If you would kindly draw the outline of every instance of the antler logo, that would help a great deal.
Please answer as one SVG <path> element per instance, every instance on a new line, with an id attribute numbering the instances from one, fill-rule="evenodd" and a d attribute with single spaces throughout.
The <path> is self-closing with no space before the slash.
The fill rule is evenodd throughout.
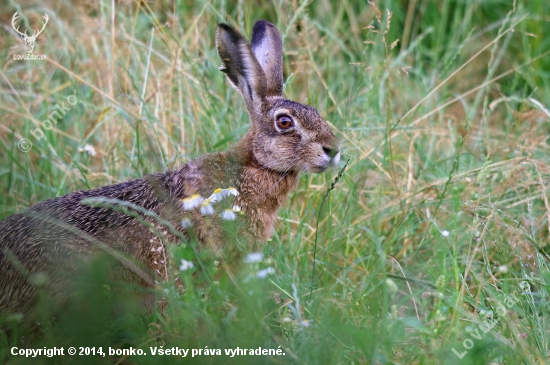
<path id="1" fill-rule="evenodd" d="M 12 19 L 12 26 L 15 31 L 22 37 L 26 44 L 26 49 L 27 53 L 32 53 L 38 36 L 40 35 L 45 28 L 49 20 L 48 14 L 44 14 L 43 18 L 46 19 L 41 30 L 34 30 L 32 36 L 27 35 L 27 30 L 23 33 L 19 31 L 19 25 L 16 29 L 16 23 L 19 17 L 17 10 Z"/>

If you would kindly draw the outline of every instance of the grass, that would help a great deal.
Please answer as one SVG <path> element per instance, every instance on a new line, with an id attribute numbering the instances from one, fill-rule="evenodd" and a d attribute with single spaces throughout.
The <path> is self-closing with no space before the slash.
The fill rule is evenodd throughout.
<path id="1" fill-rule="evenodd" d="M 549 3 L 543 0 L 477 1 L 426 0 L 363 2 L 315 1 L 258 3 L 241 1 L 70 2 L 49 1 L 0 4 L 3 25 L 17 9 L 35 25 L 42 12 L 51 18 L 34 51 L 49 56 L 46 61 L 14 61 L 12 55 L 25 52 L 9 26 L 2 28 L 0 83 L 0 190 L 0 220 L 41 201 L 79 189 L 93 188 L 173 168 L 207 152 L 226 150 L 246 132 L 249 121 L 242 101 L 221 76 L 214 41 L 216 23 L 231 22 L 248 36 L 255 20 L 264 18 L 276 24 L 284 36 L 286 97 L 317 107 L 339 136 L 347 167 L 320 175 L 303 175 L 298 188 L 279 212 L 279 222 L 272 240 L 265 245 L 263 262 L 233 266 L 215 261 L 207 249 L 198 250 L 206 268 L 172 273 L 186 283 L 183 291 L 162 280 L 155 291 L 169 303 L 164 312 L 140 313 L 130 292 L 137 290 L 108 277 L 109 256 L 90 266 L 70 309 L 52 318 L 46 289 L 38 313 L 43 336 L 29 340 L 25 319 L 16 314 L 0 316 L 0 361 L 9 364 L 30 363 L 30 359 L 11 355 L 10 348 L 78 346 L 145 349 L 153 347 L 192 349 L 283 349 L 285 356 L 187 356 L 185 363 L 410 364 L 543 364 L 549 360 L 548 320 L 550 206 L 548 202 L 550 77 Z M 31 363 L 171 364 L 180 361 L 178 356 L 111 356 L 37 357 Z M 79 100 L 50 131 L 41 124 L 71 94 Z M 170 249 L 174 260 L 198 261 L 184 245 Z M 20 138 L 28 138 L 34 146 L 26 154 L 17 149 Z M 262 280 L 254 274 L 270 266 L 276 271 Z M 494 311 L 493 328 L 482 327 L 488 311 Z M 37 141 L 30 133 L 40 127 L 45 137 Z M 98 153 L 93 157 L 82 150 L 89 143 Z M 236 239 L 228 239 L 228 247 L 237 247 Z M 499 303 L 511 306 L 499 312 Z"/>

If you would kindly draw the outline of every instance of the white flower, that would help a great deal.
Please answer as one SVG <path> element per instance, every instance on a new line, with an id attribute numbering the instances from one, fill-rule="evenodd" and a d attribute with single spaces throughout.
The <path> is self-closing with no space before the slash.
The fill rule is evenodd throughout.
<path id="1" fill-rule="evenodd" d="M 97 154 L 95 149 L 92 145 L 88 144 L 87 143 L 84 147 L 83 151 L 87 152 L 89 156 L 95 156 Z"/>
<path id="2" fill-rule="evenodd" d="M 230 195 L 232 195 L 236 196 L 240 193 L 234 188 L 230 187 L 231 188 L 225 189 L 219 188 L 215 189 L 212 195 L 208 198 L 211 202 L 212 203 L 216 203 L 220 201 L 224 198 Z"/>
<path id="3" fill-rule="evenodd" d="M 239 195 L 239 193 L 235 188 L 231 187 L 227 189 L 226 188 L 227 193 L 235 196 Z"/>
<path id="4" fill-rule="evenodd" d="M 181 220 L 180 224 L 183 229 L 186 229 L 192 226 L 192 223 L 190 219 L 186 218 L 185 218 Z"/>
<path id="5" fill-rule="evenodd" d="M 236 205 L 234 207 L 233 205 L 232 211 L 236 213 L 238 213 L 242 211 L 241 209 L 242 208 Z"/>
<path id="6" fill-rule="evenodd" d="M 507 273 L 508 271 L 508 269 L 506 265 L 500 265 L 498 268 L 498 272 L 501 273 Z"/>
<path id="7" fill-rule="evenodd" d="M 180 271 L 185 271 L 194 268 L 194 266 L 193 262 L 187 261 L 183 259 L 181 259 L 181 266 L 179 268 Z"/>
<path id="8" fill-rule="evenodd" d="M 191 210 L 199 206 L 204 200 L 199 194 L 195 194 L 191 196 L 182 200 L 183 208 L 185 210 Z"/>
<path id="9" fill-rule="evenodd" d="M 262 279 L 267 277 L 267 275 L 275 273 L 275 269 L 271 267 L 268 267 L 268 268 L 258 271 L 256 275 L 257 277 Z"/>
<path id="10" fill-rule="evenodd" d="M 221 201 L 227 194 L 225 189 L 218 188 L 216 189 L 215 189 L 213 193 L 208 199 L 213 203 L 215 203 Z"/>
<path id="11" fill-rule="evenodd" d="M 223 211 L 221 215 L 222 219 L 226 220 L 230 220 L 231 221 L 236 219 L 236 214 L 231 209 L 227 209 Z"/>
<path id="12" fill-rule="evenodd" d="M 209 198 L 201 203 L 200 204 L 200 211 L 201 215 L 212 215 L 214 212 L 214 210 L 211 204 L 211 200 Z"/>
<path id="13" fill-rule="evenodd" d="M 258 263 L 262 261 L 263 259 L 263 253 L 261 252 L 257 252 L 255 253 L 251 253 L 246 256 L 244 260 L 244 263 Z"/>
<path id="14" fill-rule="evenodd" d="M 448 237 L 450 234 L 450 232 L 446 230 L 442 230 L 444 231 L 441 231 L 442 236 L 444 237 Z"/>
<path id="15" fill-rule="evenodd" d="M 310 322 L 307 320 L 303 320 L 299 322 L 299 325 L 304 328 L 306 328 L 310 326 Z"/>

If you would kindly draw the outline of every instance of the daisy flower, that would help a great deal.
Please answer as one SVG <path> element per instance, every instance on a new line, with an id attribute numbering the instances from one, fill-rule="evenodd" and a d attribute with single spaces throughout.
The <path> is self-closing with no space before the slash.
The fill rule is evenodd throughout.
<path id="1" fill-rule="evenodd" d="M 236 188 L 231 187 L 227 189 L 224 189 L 227 191 L 228 195 L 232 195 L 237 196 L 239 195 L 239 193 Z"/>
<path id="2" fill-rule="evenodd" d="M 275 273 L 275 269 L 271 267 L 268 267 L 268 268 L 258 271 L 256 275 L 257 277 L 262 279 L 267 277 L 270 273 L 271 274 Z"/>
<path id="3" fill-rule="evenodd" d="M 87 143 L 84 147 L 84 151 L 89 155 L 91 156 L 95 156 L 97 154 L 95 149 L 92 145 L 88 144 Z"/>
<path id="4" fill-rule="evenodd" d="M 183 229 L 186 229 L 192 226 L 192 223 L 190 219 L 186 218 L 185 218 L 181 220 L 180 224 Z"/>
<path id="5" fill-rule="evenodd" d="M 212 215 L 214 212 L 214 210 L 211 203 L 213 202 L 209 199 L 207 199 L 200 203 L 200 211 L 201 215 Z"/>
<path id="6" fill-rule="evenodd" d="M 210 199 L 212 203 L 216 203 L 227 197 L 231 195 L 237 196 L 239 194 L 237 190 L 235 188 L 231 187 L 227 189 L 225 189 L 219 188 L 215 189 L 213 193 L 208 199 Z"/>
<path id="7" fill-rule="evenodd" d="M 204 200 L 199 194 L 195 194 L 191 196 L 182 200 L 183 209 L 186 210 L 191 210 L 199 206 Z"/>
<path id="8" fill-rule="evenodd" d="M 193 262 L 187 261 L 183 259 L 181 259 L 181 266 L 179 268 L 180 271 L 185 271 L 194 268 L 194 266 Z"/>
<path id="9" fill-rule="evenodd" d="M 251 253 L 246 256 L 244 260 L 244 263 L 250 263 L 248 264 L 254 263 L 258 263 L 262 261 L 263 259 L 263 253 L 261 252 L 254 252 L 256 253 Z"/>
<path id="10" fill-rule="evenodd" d="M 212 202 L 213 203 L 219 202 L 220 201 L 225 197 L 227 196 L 226 191 L 227 190 L 220 188 L 216 188 L 213 193 L 209 198 Z"/>
<path id="11" fill-rule="evenodd" d="M 227 209 L 223 211 L 221 215 L 222 219 L 226 220 L 230 220 L 231 221 L 236 219 L 236 215 L 234 211 L 230 209 Z"/>

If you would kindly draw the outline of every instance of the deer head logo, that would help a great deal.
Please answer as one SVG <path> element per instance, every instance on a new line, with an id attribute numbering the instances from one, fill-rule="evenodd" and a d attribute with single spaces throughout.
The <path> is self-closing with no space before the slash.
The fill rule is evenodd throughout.
<path id="1" fill-rule="evenodd" d="M 15 31 L 22 37 L 26 44 L 26 49 L 27 53 L 33 53 L 34 46 L 38 36 L 42 33 L 48 22 L 49 18 L 47 14 L 44 14 L 43 19 L 44 17 L 45 21 L 41 30 L 34 30 L 32 36 L 27 35 L 27 30 L 23 33 L 19 31 L 19 25 L 16 29 L 16 23 L 19 17 L 17 10 L 12 19 L 12 26 Z"/>

